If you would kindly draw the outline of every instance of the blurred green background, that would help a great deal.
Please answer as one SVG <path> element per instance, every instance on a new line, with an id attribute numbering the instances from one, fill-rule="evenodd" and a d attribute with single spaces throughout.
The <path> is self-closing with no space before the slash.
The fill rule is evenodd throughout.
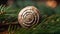
<path id="1" fill-rule="evenodd" d="M 53 9 L 49 7 L 46 6 L 45 1 L 42 0 L 10 0 L 7 2 L 7 4 L 5 3 L 5 4 L 1 4 L 1 6 L 0 6 L 0 24 L 1 26 L 0 26 L 0 29 L 1 31 L 7 30 L 9 32 L 9 34 L 12 34 L 12 32 L 14 32 L 14 34 L 59 34 L 60 33 L 60 4 L 55 8 Z M 33 27 L 28 29 L 22 28 L 18 23 L 18 19 L 17 18 L 18 18 L 18 14 L 22 8 L 23 9 L 24 7 L 26 7 L 26 6 L 35 6 L 39 10 L 42 16 L 42 17 L 40 21 L 42 22 L 35 27 Z M 5 5 L 7 5 L 5 6 Z M 4 1 L 4 0 L 3 0 Z M 1 2 L 1 1 L 0 2 Z M 6 27 L 6 28 L 5 28 Z"/>

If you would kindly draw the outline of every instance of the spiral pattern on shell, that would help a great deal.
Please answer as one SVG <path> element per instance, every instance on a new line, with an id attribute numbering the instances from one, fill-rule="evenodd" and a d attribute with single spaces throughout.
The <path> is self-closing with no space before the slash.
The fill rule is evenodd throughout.
<path id="1" fill-rule="evenodd" d="M 40 11 L 39 13 L 38 9 L 33 6 L 29 6 L 24 8 L 19 12 L 18 16 L 18 20 L 20 25 L 25 28 L 29 28 L 37 24 L 38 24 L 40 17 Z"/>

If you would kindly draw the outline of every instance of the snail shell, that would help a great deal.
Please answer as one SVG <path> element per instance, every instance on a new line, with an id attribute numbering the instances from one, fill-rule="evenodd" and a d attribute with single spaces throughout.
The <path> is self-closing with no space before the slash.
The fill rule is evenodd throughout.
<path id="1" fill-rule="evenodd" d="M 29 6 L 24 8 L 19 12 L 18 16 L 18 20 L 20 25 L 24 28 L 29 28 L 39 23 L 40 15 L 40 11 L 39 13 L 38 9 L 33 6 Z"/>

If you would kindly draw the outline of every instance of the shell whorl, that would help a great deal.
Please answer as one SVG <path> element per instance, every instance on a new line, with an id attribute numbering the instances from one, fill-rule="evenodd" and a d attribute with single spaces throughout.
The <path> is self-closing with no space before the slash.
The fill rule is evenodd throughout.
<path id="1" fill-rule="evenodd" d="M 19 12 L 18 16 L 18 20 L 20 25 L 25 28 L 29 28 L 37 24 L 38 23 L 40 18 L 38 17 L 40 17 L 40 13 L 37 8 L 36 8 L 33 6 L 29 6 L 24 8 Z"/>

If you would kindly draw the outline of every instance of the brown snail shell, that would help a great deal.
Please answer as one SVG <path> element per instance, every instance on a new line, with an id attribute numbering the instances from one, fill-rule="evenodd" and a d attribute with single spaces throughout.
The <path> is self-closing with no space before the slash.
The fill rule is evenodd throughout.
<path id="1" fill-rule="evenodd" d="M 19 12 L 18 16 L 18 20 L 20 25 L 24 28 L 29 28 L 35 25 L 39 22 L 40 16 L 40 11 L 38 11 L 38 9 L 33 6 L 29 6 L 24 8 Z"/>

